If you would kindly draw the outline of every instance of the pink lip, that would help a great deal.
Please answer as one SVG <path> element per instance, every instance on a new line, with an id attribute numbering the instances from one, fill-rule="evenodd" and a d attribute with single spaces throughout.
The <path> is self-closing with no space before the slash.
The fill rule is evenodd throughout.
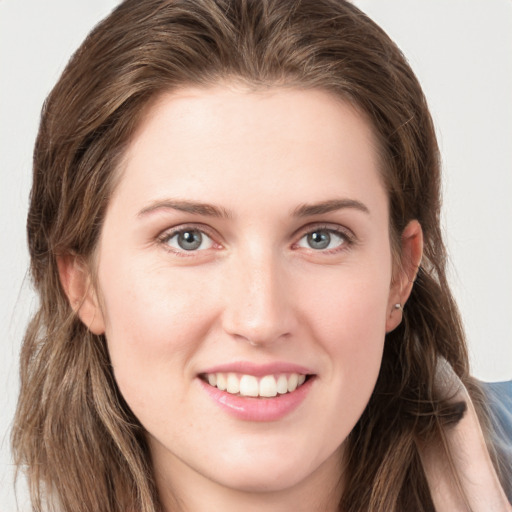
<path id="1" fill-rule="evenodd" d="M 261 365 L 242 361 L 238 361 L 209 368 L 201 372 L 202 374 L 221 373 L 236 373 L 252 375 L 256 377 L 261 377 L 268 375 L 283 373 L 295 373 L 307 375 L 315 373 L 308 369 L 308 368 L 290 363 L 278 362 Z"/>
<path id="2" fill-rule="evenodd" d="M 234 417 L 241 420 L 257 422 L 267 422 L 276 421 L 284 417 L 289 414 L 299 406 L 305 399 L 312 387 L 315 378 L 309 379 L 294 391 L 285 394 L 270 398 L 264 398 L 244 397 L 228 393 L 210 385 L 199 377 L 198 380 L 202 388 L 216 404 L 229 414 Z"/>

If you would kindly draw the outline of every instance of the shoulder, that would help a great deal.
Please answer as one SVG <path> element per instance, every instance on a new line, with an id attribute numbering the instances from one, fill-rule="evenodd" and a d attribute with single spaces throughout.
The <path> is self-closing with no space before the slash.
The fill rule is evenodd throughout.
<path id="1" fill-rule="evenodd" d="M 494 445 L 507 466 L 512 469 L 512 380 L 510 381 L 487 383 L 481 382 L 482 388 L 486 396 L 491 423 L 493 428 L 492 434 L 492 440 Z M 512 501 L 512 494 L 507 497 Z"/>
<path id="2" fill-rule="evenodd" d="M 486 396 L 491 416 L 491 420 L 496 431 L 502 439 L 502 441 L 507 442 L 508 448 L 512 456 L 512 381 L 503 381 L 505 382 L 481 383 Z"/>

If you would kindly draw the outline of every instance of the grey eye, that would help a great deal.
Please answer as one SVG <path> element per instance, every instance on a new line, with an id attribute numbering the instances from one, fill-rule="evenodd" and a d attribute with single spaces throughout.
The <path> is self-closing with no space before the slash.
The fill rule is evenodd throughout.
<path id="1" fill-rule="evenodd" d="M 324 230 L 322 231 L 317 231 L 307 234 L 307 242 L 310 247 L 314 249 L 320 250 L 324 249 L 328 247 L 331 241 L 331 236 L 329 232 Z"/>
<path id="2" fill-rule="evenodd" d="M 297 246 L 304 248 L 317 250 L 334 249 L 339 248 L 347 242 L 347 238 L 343 234 L 331 229 L 318 229 L 305 234 L 299 241 Z"/>
<path id="3" fill-rule="evenodd" d="M 177 242 L 180 248 L 187 251 L 194 250 L 198 249 L 201 245 L 202 241 L 202 234 L 197 231 L 186 231 L 177 234 Z"/>
<path id="4" fill-rule="evenodd" d="M 213 245 L 212 239 L 204 233 L 196 229 L 186 229 L 175 233 L 168 237 L 165 243 L 172 248 L 178 251 L 187 251 L 187 252 L 211 248 Z"/>

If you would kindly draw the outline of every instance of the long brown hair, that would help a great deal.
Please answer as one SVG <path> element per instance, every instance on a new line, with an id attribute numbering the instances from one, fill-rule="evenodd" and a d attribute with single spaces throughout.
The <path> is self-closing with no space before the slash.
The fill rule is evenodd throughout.
<path id="1" fill-rule="evenodd" d="M 150 101 L 160 93 L 188 85 L 205 86 L 232 79 L 257 87 L 321 88 L 355 104 L 369 119 L 380 142 L 383 175 L 389 194 L 392 245 L 399 248 L 400 235 L 409 221 L 417 218 L 424 231 L 424 256 L 401 325 L 387 336 L 381 371 L 371 401 L 348 439 L 346 481 L 340 511 L 429 511 L 433 506 L 416 445 L 442 436 L 444 425 L 460 417 L 460 410 L 435 394 L 434 375 L 439 357 L 445 357 L 479 404 L 479 391 L 468 375 L 468 359 L 459 315 L 448 286 L 445 272 L 446 256 L 440 229 L 440 163 L 433 125 L 420 85 L 399 49 L 379 27 L 349 2 L 336 0 L 126 0 L 93 30 L 73 57 L 45 103 L 34 153 L 33 185 L 27 225 L 32 277 L 40 298 L 40 308 L 27 329 L 21 356 L 21 390 L 12 439 L 16 463 L 27 470 L 34 510 L 55 506 L 63 511 L 127 511 L 156 512 L 160 509 L 143 428 L 122 398 L 115 383 L 104 337 L 91 334 L 72 310 L 59 281 L 57 257 L 70 252 L 88 261 L 96 247 L 106 207 L 115 184 L 116 167 Z"/>

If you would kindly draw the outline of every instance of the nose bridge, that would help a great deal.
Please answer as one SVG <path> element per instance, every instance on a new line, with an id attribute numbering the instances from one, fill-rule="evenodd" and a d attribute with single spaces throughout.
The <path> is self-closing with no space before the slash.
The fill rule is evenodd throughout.
<path id="1" fill-rule="evenodd" d="M 229 281 L 226 287 L 226 308 L 224 312 L 224 328 L 229 334 L 243 338 L 254 344 L 263 344 L 272 342 L 290 334 L 293 329 L 292 311 L 289 297 L 287 293 L 285 269 L 279 255 L 274 253 L 271 248 L 257 248 L 253 250 L 248 250 L 238 256 L 232 263 Z"/>

